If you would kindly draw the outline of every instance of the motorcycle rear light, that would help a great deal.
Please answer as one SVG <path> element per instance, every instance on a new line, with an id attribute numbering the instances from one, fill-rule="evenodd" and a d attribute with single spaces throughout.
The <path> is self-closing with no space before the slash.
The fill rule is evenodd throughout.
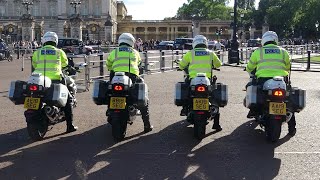
<path id="1" fill-rule="evenodd" d="M 115 85 L 114 88 L 115 91 L 122 91 L 123 90 L 123 86 L 119 85 Z"/>
<path id="2" fill-rule="evenodd" d="M 286 95 L 285 91 L 283 90 L 273 90 L 272 95 L 276 97 L 282 97 Z"/>
<path id="3" fill-rule="evenodd" d="M 29 88 L 30 91 L 37 91 L 38 90 L 38 86 L 36 85 L 30 85 Z"/>
<path id="4" fill-rule="evenodd" d="M 275 120 L 281 120 L 282 118 L 282 116 L 275 116 Z"/>
<path id="5" fill-rule="evenodd" d="M 196 89 L 197 92 L 205 92 L 206 90 L 207 89 L 203 86 L 198 86 Z"/>
<path id="6" fill-rule="evenodd" d="M 195 113 L 201 115 L 205 114 L 205 112 L 201 111 L 199 112 Z"/>

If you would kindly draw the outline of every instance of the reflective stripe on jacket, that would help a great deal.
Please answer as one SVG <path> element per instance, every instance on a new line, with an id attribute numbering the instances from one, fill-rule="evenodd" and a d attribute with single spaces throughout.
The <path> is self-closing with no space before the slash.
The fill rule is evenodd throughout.
<path id="1" fill-rule="evenodd" d="M 141 61 L 141 58 L 139 52 L 132 48 L 127 46 L 120 46 L 112 51 L 108 57 L 107 60 L 107 66 L 109 71 L 120 72 L 128 72 L 132 74 L 139 75 L 139 67 L 138 67 Z M 129 69 L 129 64 L 130 66 L 130 72 Z"/>
<path id="2" fill-rule="evenodd" d="M 211 76 L 212 68 L 219 68 L 222 64 L 218 57 L 217 56 L 214 52 L 204 48 L 195 48 L 195 49 L 188 52 L 184 55 L 182 60 L 179 64 L 179 68 L 182 70 L 188 67 L 189 75 L 190 79 L 191 79 L 197 76 L 197 73 L 206 73 L 206 75 L 209 79 Z"/>
<path id="3" fill-rule="evenodd" d="M 248 72 L 252 72 L 255 68 L 256 70 L 255 76 L 256 75 L 258 79 L 259 78 L 269 77 L 282 76 L 288 76 L 290 68 L 290 61 L 288 52 L 284 49 L 280 47 L 275 45 L 269 44 L 258 49 L 253 52 L 249 62 L 248 63 L 246 68 Z"/>
<path id="4" fill-rule="evenodd" d="M 32 64 L 34 68 L 34 72 L 40 73 L 44 75 L 52 80 L 59 80 L 61 79 L 62 69 L 68 65 L 68 60 L 66 55 L 64 51 L 55 47 L 50 45 L 47 45 L 43 47 L 34 52 L 34 53 L 32 57 Z"/>

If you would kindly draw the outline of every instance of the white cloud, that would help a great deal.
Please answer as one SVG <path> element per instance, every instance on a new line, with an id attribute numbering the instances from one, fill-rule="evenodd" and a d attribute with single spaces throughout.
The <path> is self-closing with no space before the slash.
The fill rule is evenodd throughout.
<path id="1" fill-rule="evenodd" d="M 175 16 L 178 9 L 180 7 L 184 4 L 182 3 L 187 3 L 187 0 L 124 0 L 124 2 L 126 6 L 128 11 L 128 15 L 132 15 L 134 20 L 162 20 L 166 17 L 171 17 Z"/>

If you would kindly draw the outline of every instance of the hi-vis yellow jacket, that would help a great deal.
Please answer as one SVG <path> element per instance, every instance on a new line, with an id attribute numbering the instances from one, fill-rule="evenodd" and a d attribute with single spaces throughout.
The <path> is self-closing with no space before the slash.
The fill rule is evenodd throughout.
<path id="1" fill-rule="evenodd" d="M 67 56 L 64 51 L 55 47 L 50 45 L 47 45 L 43 47 L 34 52 L 32 58 L 32 64 L 34 68 L 34 72 L 40 73 L 44 75 L 52 80 L 61 80 L 62 70 L 62 68 L 66 67 L 68 65 L 68 61 Z"/>
<path id="2" fill-rule="evenodd" d="M 141 61 L 141 58 L 139 52 L 132 48 L 127 46 L 120 46 L 112 51 L 108 57 L 107 60 L 107 67 L 109 71 L 120 72 L 126 72 L 137 75 L 138 77 L 139 73 L 139 65 Z M 129 70 L 129 64 L 130 66 L 130 73 Z"/>
<path id="3" fill-rule="evenodd" d="M 182 70 L 188 67 L 190 80 L 191 79 L 197 76 L 197 73 L 206 73 L 206 75 L 209 79 L 211 76 L 212 68 L 219 68 L 222 64 L 221 62 L 215 53 L 205 48 L 196 48 L 192 50 L 191 50 L 184 55 L 182 60 L 179 64 L 179 68 Z"/>
<path id="4" fill-rule="evenodd" d="M 255 68 L 256 70 L 255 76 L 256 75 L 258 79 L 259 78 L 265 78 L 279 76 L 288 76 L 290 69 L 290 61 L 288 52 L 284 49 L 278 46 L 271 44 L 264 46 L 255 50 L 252 54 L 249 62 L 247 65 L 246 69 L 248 72 L 252 72 Z"/>

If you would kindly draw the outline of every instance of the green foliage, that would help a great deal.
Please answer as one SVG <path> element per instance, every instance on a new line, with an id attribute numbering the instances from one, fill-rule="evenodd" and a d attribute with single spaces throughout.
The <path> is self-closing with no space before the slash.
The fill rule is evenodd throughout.
<path id="1" fill-rule="evenodd" d="M 226 20 L 231 18 L 229 13 L 231 10 L 231 8 L 226 6 L 226 2 L 229 0 L 188 0 L 188 3 L 184 3 L 182 7 L 179 8 L 176 17 L 178 19 L 199 19 L 203 20 L 214 19 L 218 18 L 219 19 Z"/>
<path id="2" fill-rule="evenodd" d="M 284 38 L 293 37 L 297 37 L 301 36 L 304 37 L 311 38 L 315 37 L 316 29 L 314 24 L 317 20 L 320 21 L 320 0 L 260 0 L 257 16 L 254 17 L 256 25 L 259 27 L 264 23 L 264 18 L 267 18 L 271 30 L 276 31 L 280 36 Z"/>

